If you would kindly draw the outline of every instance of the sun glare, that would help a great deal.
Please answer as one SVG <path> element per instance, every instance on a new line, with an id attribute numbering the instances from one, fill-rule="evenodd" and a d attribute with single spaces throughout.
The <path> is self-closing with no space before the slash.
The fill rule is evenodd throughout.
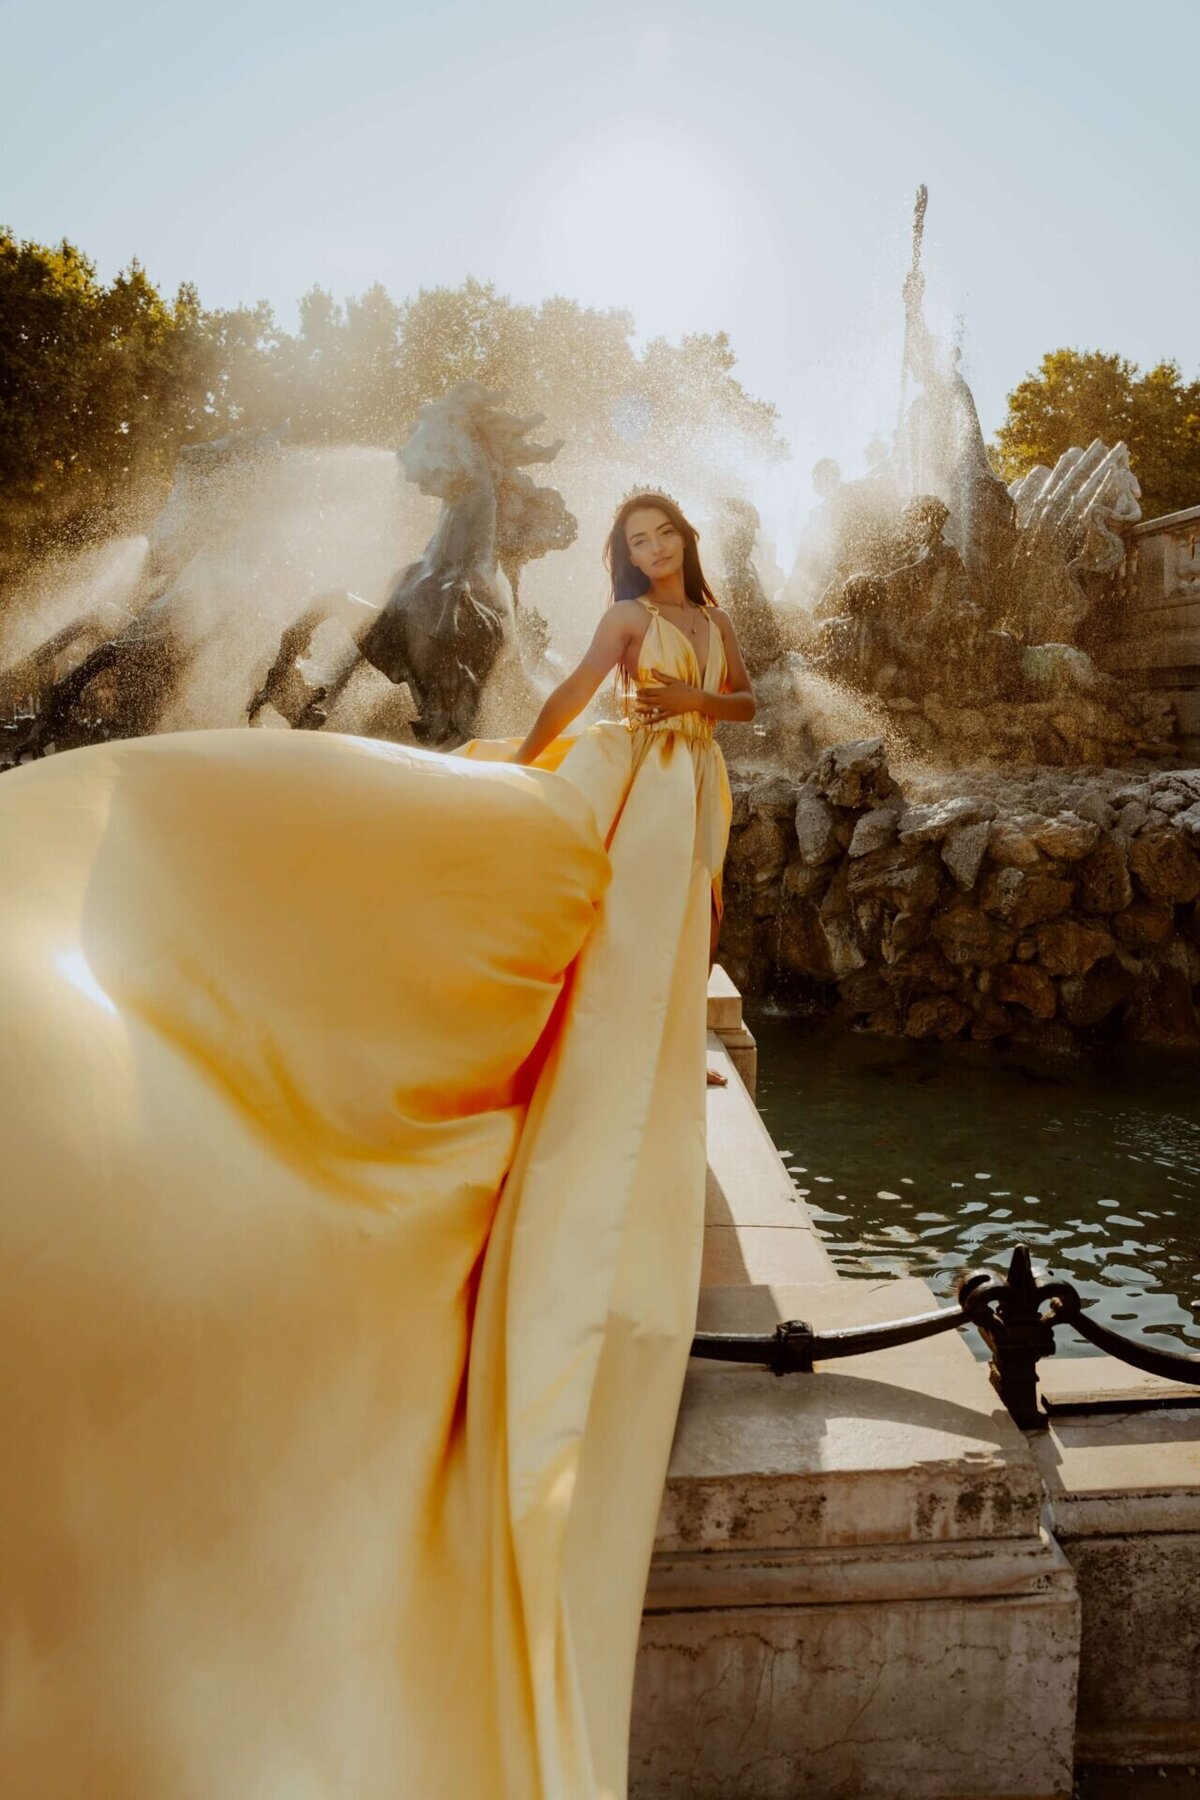
<path id="1" fill-rule="evenodd" d="M 636 112 L 608 121 L 603 134 L 591 134 L 560 157 L 539 182 L 540 191 L 530 210 L 538 215 L 542 286 L 602 304 L 626 306 L 633 312 L 639 336 L 667 335 L 676 339 L 683 330 L 716 329 L 744 274 L 737 164 L 684 123 L 648 121 Z"/>

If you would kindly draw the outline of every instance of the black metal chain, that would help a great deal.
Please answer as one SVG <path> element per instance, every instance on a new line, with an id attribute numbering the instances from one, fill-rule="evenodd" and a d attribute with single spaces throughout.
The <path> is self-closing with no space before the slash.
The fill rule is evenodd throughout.
<path id="1" fill-rule="evenodd" d="M 1006 1278 L 987 1271 L 970 1271 L 957 1286 L 958 1305 L 904 1319 L 821 1333 L 803 1320 L 782 1321 L 771 1334 L 697 1333 L 692 1342 L 692 1357 L 766 1367 L 777 1375 L 812 1372 L 816 1364 L 910 1343 L 956 1328 L 974 1325 L 990 1349 L 989 1377 L 1017 1425 L 1026 1430 L 1047 1430 L 1050 1420 L 1038 1397 L 1037 1362 L 1056 1352 L 1055 1329 L 1066 1326 L 1109 1355 L 1137 1369 L 1177 1382 L 1195 1384 L 1195 1392 L 1152 1397 L 1150 1404 L 1200 1404 L 1200 1354 L 1164 1350 L 1128 1339 L 1088 1317 L 1077 1289 L 1065 1280 L 1038 1280 L 1027 1244 L 1019 1243 L 1013 1251 Z"/>

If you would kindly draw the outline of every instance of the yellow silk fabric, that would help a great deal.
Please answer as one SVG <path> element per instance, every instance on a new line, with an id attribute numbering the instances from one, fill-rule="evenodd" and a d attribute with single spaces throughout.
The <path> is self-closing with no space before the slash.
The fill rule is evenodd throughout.
<path id="1" fill-rule="evenodd" d="M 0 1792 L 32 1800 L 326 1800 L 617 1800 L 624 1794 L 632 1672 L 648 1561 L 695 1311 L 704 1193 L 704 991 L 714 823 L 699 831 L 701 787 L 722 811 L 716 749 L 615 724 L 587 728 L 537 770 L 497 762 L 494 743 L 449 756 L 327 735 L 224 731 L 167 736 L 66 754 L 0 778 L 0 1117 L 3 1121 Z"/>

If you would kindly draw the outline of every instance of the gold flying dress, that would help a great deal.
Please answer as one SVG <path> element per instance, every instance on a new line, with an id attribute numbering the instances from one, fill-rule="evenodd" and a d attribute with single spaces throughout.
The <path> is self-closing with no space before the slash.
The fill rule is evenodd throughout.
<path id="1" fill-rule="evenodd" d="M 334 735 L 220 730 L 155 737 L 62 754 L 0 778 L 1 1367 L 0 1548 L 0 1794 L 28 1800 L 613 1800 L 625 1795 L 630 1699 L 645 1580 L 696 1307 L 705 1181 L 705 969 L 731 810 L 723 759 L 699 713 L 649 726 L 614 720 L 557 740 L 531 769 L 500 760 L 517 742 L 475 741 L 451 756 Z M 655 613 L 638 666 L 701 677 L 689 640 Z M 720 692 L 726 661 L 713 621 L 703 686 Z"/>

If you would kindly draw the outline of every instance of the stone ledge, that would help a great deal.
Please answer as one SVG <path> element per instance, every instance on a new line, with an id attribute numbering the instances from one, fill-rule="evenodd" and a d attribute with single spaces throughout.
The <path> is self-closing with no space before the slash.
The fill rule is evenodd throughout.
<path id="1" fill-rule="evenodd" d="M 765 1371 L 693 1362 L 686 1378 L 659 1523 L 657 1550 L 787 1548 L 1038 1537 L 1042 1499 L 1040 1482 L 1024 1438 L 996 1400 L 985 1371 L 956 1334 L 866 1355 L 813 1374 L 778 1378 Z M 883 1320 L 931 1310 L 937 1303 L 924 1283 L 911 1279 L 883 1284 L 836 1280 L 799 1286 L 764 1285 L 708 1289 L 700 1294 L 699 1329 L 769 1332 L 780 1319 L 802 1317 L 820 1329 Z M 798 1234 L 774 1234 L 795 1243 Z"/>
<path id="2" fill-rule="evenodd" d="M 1135 1536 L 1165 1532 L 1200 1533 L 1200 1411 L 1179 1408 L 1160 1411 L 1053 1417 L 1049 1432 L 1031 1435 L 1031 1449 L 1053 1512 L 1057 1532 L 1069 1537 L 1124 1535 Z"/>
<path id="3" fill-rule="evenodd" d="M 646 1600 L 647 1612 L 665 1612 L 714 1607 L 770 1607 L 836 1603 L 845 1606 L 897 1601 L 971 1599 L 1044 1593 L 1060 1589 L 1069 1597 L 1075 1592 L 1070 1563 L 1044 1527 L 1035 1539 L 968 1541 L 892 1546 L 797 1549 L 775 1552 L 733 1550 L 660 1553 L 653 1560 Z"/>

